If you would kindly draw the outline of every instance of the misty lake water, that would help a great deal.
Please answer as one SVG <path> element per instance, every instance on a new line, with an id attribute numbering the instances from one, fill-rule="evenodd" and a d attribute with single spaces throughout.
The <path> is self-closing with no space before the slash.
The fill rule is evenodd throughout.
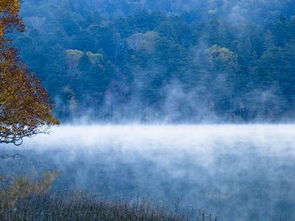
<path id="1" fill-rule="evenodd" d="M 11 154 L 17 153 L 23 156 L 17 159 L 8 159 L 1 163 L 1 172 L 6 171 L 17 174 L 39 174 L 44 171 L 60 171 L 61 175 L 53 186 L 53 190 L 64 191 L 75 189 L 91 192 L 103 197 L 127 200 L 144 199 L 157 205 L 163 205 L 177 211 L 190 211 L 194 212 L 198 209 L 204 209 L 220 217 L 220 220 L 295 220 L 295 125 L 166 125 L 104 125 L 100 126 L 64 126 L 52 129 L 51 135 L 41 135 L 30 139 L 26 139 L 23 146 L 19 147 L 7 146 L 1 150 Z"/>

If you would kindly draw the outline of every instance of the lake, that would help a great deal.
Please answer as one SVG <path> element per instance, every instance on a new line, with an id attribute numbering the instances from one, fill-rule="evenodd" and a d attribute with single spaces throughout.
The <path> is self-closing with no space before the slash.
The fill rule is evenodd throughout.
<path id="1" fill-rule="evenodd" d="M 169 209 L 193 215 L 199 209 L 203 209 L 216 215 L 222 220 L 257 220 L 261 221 L 290 220 L 295 220 L 295 125 L 137 125 L 106 125 L 64 126 L 51 129 L 50 135 L 41 135 L 25 140 L 22 147 L 4 146 L 0 152 L 12 154 L 21 154 L 19 158 L 3 160 L 0 165 L 1 172 L 26 175 L 37 174 L 46 171 L 60 171 L 61 175 L 53 186 L 53 191 L 81 190 L 93 193 L 106 198 L 130 201 L 138 199 L 144 199 L 156 205 L 163 205 Z"/>

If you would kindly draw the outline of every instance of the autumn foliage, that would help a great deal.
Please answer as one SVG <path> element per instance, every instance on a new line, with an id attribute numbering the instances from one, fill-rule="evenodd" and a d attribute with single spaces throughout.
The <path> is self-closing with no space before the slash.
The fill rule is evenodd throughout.
<path id="1" fill-rule="evenodd" d="M 8 33 L 16 30 L 20 32 L 24 32 L 24 25 L 19 16 L 20 4 L 19 0 L 1 0 L 0 3 L 0 143 L 13 143 L 17 145 L 21 144 L 24 137 L 28 137 L 37 134 L 46 132 L 49 126 L 59 124 L 59 122 L 51 113 L 52 108 L 53 108 L 48 95 L 38 79 L 30 73 L 24 64 L 19 59 L 17 50 L 11 45 L 11 41 L 7 36 Z"/>

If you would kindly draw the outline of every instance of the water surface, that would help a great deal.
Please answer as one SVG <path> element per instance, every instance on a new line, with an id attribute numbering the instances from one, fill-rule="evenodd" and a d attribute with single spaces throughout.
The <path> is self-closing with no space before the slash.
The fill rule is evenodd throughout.
<path id="1" fill-rule="evenodd" d="M 12 171 L 16 173 L 35 174 L 42 171 L 55 170 L 61 171 L 62 174 L 52 189 L 66 191 L 72 189 L 82 189 L 109 198 L 118 198 L 131 201 L 138 198 L 146 199 L 156 204 L 162 204 L 172 209 L 188 212 L 199 208 L 211 211 L 224 220 L 295 220 L 295 125 L 94 125 L 92 126 L 64 126 L 52 129 L 51 135 L 42 135 L 26 140 L 22 148 L 6 147 L 4 151 L 23 155 L 19 160 L 5 160 L 1 169 L 5 171 Z"/>

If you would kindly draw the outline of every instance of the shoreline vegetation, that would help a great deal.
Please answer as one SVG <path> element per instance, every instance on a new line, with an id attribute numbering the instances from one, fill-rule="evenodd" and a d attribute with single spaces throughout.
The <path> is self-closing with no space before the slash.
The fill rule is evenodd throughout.
<path id="1" fill-rule="evenodd" d="M 0 175 L 0 221 L 56 221 L 54 220 L 62 221 L 92 221 L 96 220 L 107 221 L 191 221 L 218 221 L 219 219 L 212 214 L 200 209 L 193 208 L 193 207 L 182 210 L 176 208 L 166 208 L 165 204 L 159 205 L 152 203 L 147 200 L 139 198 L 135 200 L 109 199 L 97 196 L 93 194 L 77 190 L 61 191 L 56 192 L 51 190 L 52 185 L 61 174 L 58 172 L 47 172 L 39 176 L 35 174 L 34 178 L 25 176 L 10 175 L 10 176 Z M 7 155 L 4 159 L 9 159 Z M 15 160 L 13 156 L 10 159 Z"/>
<path id="2" fill-rule="evenodd" d="M 75 220 L 80 221 L 91 221 L 95 220 L 108 221 L 185 221 L 190 221 L 194 220 L 199 221 L 216 221 L 220 219 L 202 210 L 192 209 L 194 215 L 170 211 L 163 207 L 155 206 L 144 200 L 139 200 L 134 203 L 128 203 L 121 200 L 109 200 L 86 195 L 84 193 L 76 191 L 71 193 L 66 196 L 44 193 L 27 197 L 18 201 L 11 207 L 4 209 L 0 203 L 0 220 L 27 221 L 50 221 L 54 220 L 63 221 L 71 221 Z"/>

